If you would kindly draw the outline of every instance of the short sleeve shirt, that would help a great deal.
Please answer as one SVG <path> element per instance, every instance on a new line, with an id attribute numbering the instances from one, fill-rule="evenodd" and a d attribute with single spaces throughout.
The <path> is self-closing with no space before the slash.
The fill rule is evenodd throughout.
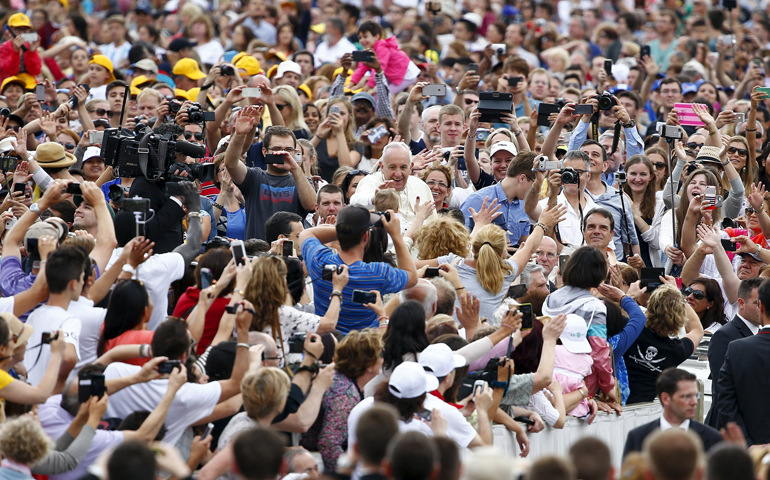
<path id="1" fill-rule="evenodd" d="M 246 217 L 245 238 L 256 238 L 264 240 L 266 235 L 265 230 L 265 223 L 275 212 L 284 211 L 295 213 L 304 218 L 307 213 L 301 206 L 293 175 L 276 176 L 258 168 L 249 168 L 243 182 L 237 185 L 243 194 L 245 202 Z"/>
<path id="2" fill-rule="evenodd" d="M 509 201 L 500 183 L 488 186 L 469 196 L 462 205 L 461 210 L 465 216 L 468 228 L 472 230 L 475 224 L 470 211 L 471 208 L 478 212 L 480 210 L 485 198 L 489 198 L 487 205 L 495 198 L 498 202 L 500 215 L 492 221 L 505 231 L 512 245 L 518 245 L 520 242 L 520 238 L 529 234 L 531 225 L 529 218 L 524 209 L 524 200 L 517 199 Z"/>

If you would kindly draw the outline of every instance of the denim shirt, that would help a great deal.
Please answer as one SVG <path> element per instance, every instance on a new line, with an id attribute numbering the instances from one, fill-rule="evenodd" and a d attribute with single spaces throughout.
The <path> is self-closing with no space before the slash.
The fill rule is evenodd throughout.
<path id="1" fill-rule="evenodd" d="M 512 245 L 518 245 L 520 242 L 520 238 L 529 234 L 531 225 L 524 208 L 524 201 L 517 199 L 509 201 L 500 183 L 498 183 L 479 190 L 467 198 L 460 208 L 465 216 L 466 224 L 471 231 L 475 225 L 470 210 L 471 207 L 478 212 L 483 204 L 485 197 L 489 198 L 487 205 L 496 198 L 501 207 L 499 211 L 502 214 L 492 221 L 506 231 L 509 239 Z"/>

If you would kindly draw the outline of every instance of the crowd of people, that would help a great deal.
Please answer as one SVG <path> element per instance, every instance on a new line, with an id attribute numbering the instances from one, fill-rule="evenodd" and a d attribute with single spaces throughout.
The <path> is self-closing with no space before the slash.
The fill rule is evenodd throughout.
<path id="1" fill-rule="evenodd" d="M 0 393 L 0 479 L 272 479 L 549 479 L 768 479 L 770 420 L 764 403 L 770 380 L 761 374 L 770 365 L 770 173 L 766 170 L 770 147 L 770 9 L 758 2 L 688 0 L 683 2 L 468 0 L 462 2 L 402 0 L 171 1 L 7 0 L 0 3 Z M 612 462 L 611 447 L 591 435 L 597 414 L 619 421 L 625 409 L 652 401 L 662 415 L 628 433 L 621 468 Z M 578 423 L 587 435 L 559 455 L 529 455 L 532 437 Z M 494 424 L 516 438 L 517 459 L 494 448 Z M 703 397 L 692 364 L 710 374 L 710 408 L 696 418 Z"/>

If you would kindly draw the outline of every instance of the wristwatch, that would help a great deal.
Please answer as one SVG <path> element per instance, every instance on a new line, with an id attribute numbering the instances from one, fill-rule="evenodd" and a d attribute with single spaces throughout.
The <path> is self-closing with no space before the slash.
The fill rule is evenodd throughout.
<path id="1" fill-rule="evenodd" d="M 33 212 L 37 215 L 40 216 L 41 214 L 40 208 L 37 203 L 33 203 L 29 208 L 29 210 Z"/>
<path id="2" fill-rule="evenodd" d="M 623 128 L 626 129 L 635 127 L 636 125 L 635 121 L 632 118 L 629 122 L 629 123 L 623 125 Z"/>

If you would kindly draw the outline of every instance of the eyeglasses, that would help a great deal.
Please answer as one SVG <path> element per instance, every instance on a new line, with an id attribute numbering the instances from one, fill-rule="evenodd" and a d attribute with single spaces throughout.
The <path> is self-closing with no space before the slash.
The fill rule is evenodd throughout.
<path id="1" fill-rule="evenodd" d="M 71 150 L 75 148 L 75 144 L 71 143 L 63 143 L 59 142 L 65 149 L 66 150 Z"/>
<path id="2" fill-rule="evenodd" d="M 426 183 L 429 187 L 437 186 L 443 189 L 447 189 L 448 185 L 444 182 L 432 180 L 427 180 Z"/>
<path id="3" fill-rule="evenodd" d="M 658 169 L 663 169 L 666 167 L 666 163 L 662 162 L 654 162 L 653 165 Z"/>
<path id="4" fill-rule="evenodd" d="M 204 139 L 204 135 L 202 132 L 198 132 L 192 133 L 194 132 L 185 131 L 184 133 L 184 137 L 187 141 L 194 137 L 196 140 L 201 141 Z"/>
<path id="5" fill-rule="evenodd" d="M 279 361 L 283 359 L 283 357 L 279 355 L 280 356 L 271 357 L 267 357 L 265 353 L 263 351 L 262 353 L 262 360 L 263 362 L 267 360 L 277 360 Z"/>
<path id="6" fill-rule="evenodd" d="M 287 104 L 281 104 L 275 103 L 276 108 L 280 111 L 282 111 L 285 107 L 289 107 L 289 105 Z"/>
<path id="7" fill-rule="evenodd" d="M 748 150 L 734 147 L 728 147 L 727 152 L 730 154 L 734 154 L 737 152 L 740 156 L 747 157 L 748 153 Z"/>
<path id="8" fill-rule="evenodd" d="M 292 149 L 288 147 L 283 147 L 275 146 L 277 147 L 273 147 L 267 148 L 268 151 L 273 154 L 289 153 L 293 153 Z"/>
<path id="9" fill-rule="evenodd" d="M 534 252 L 537 257 L 542 257 L 544 256 L 549 259 L 552 260 L 556 259 L 556 254 L 551 252 L 546 252 L 538 250 L 538 251 Z"/>
<path id="10" fill-rule="evenodd" d="M 695 149 L 699 149 L 705 145 L 705 143 L 688 142 L 686 145 L 687 148 L 695 150 Z"/>
<path id="11" fill-rule="evenodd" d="M 693 289 L 688 287 L 689 288 L 686 288 L 684 292 L 685 296 L 692 296 L 697 300 L 701 300 L 705 298 L 709 298 L 709 300 L 711 300 L 706 293 L 700 290 Z"/>

